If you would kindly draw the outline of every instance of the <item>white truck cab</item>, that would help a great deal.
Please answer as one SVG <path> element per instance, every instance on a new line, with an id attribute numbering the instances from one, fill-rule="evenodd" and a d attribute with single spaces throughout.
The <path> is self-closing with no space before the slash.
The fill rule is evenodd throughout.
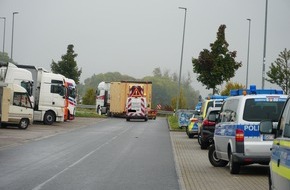
<path id="1" fill-rule="evenodd" d="M 239 90 L 231 91 L 231 96 L 226 99 L 223 103 L 218 121 L 215 127 L 214 136 L 214 144 L 210 147 L 208 155 L 210 161 L 212 165 L 217 167 L 226 166 L 229 162 L 230 169 L 230 173 L 234 174 L 238 174 L 240 170 L 240 166 L 256 163 L 266 165 L 269 163 L 271 153 L 270 149 L 273 142 L 273 136 L 261 133 L 259 129 L 260 125 L 258 124 L 263 120 L 268 120 L 273 121 L 276 125 L 282 109 L 287 98 L 287 95 L 283 95 L 283 91 L 271 89 L 258 90 L 252 85 L 251 88 L 247 90 Z"/>

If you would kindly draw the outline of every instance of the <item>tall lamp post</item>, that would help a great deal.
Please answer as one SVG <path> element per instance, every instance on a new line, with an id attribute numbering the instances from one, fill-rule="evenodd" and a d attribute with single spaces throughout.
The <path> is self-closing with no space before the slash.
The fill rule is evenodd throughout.
<path id="1" fill-rule="evenodd" d="M 5 38 L 6 24 L 6 17 L 0 17 L 0 19 L 3 19 L 4 21 L 4 26 L 3 39 L 3 52 L 4 54 L 5 42 Z"/>
<path id="2" fill-rule="evenodd" d="M 182 44 L 181 55 L 180 68 L 179 73 L 178 88 L 178 92 L 176 104 L 176 110 L 175 112 L 176 114 L 179 106 L 180 92 L 180 90 L 181 76 L 182 66 L 183 56 L 184 40 L 185 34 L 186 18 L 187 8 L 181 7 L 179 7 L 179 9 L 183 9 L 185 11 L 184 22 L 183 33 Z"/>
<path id="3" fill-rule="evenodd" d="M 249 21 L 249 25 L 248 40 L 248 44 L 247 59 L 247 66 L 246 81 L 246 89 L 248 86 L 248 78 L 249 64 L 249 57 L 250 43 L 250 38 L 251 24 L 251 19 L 246 19 Z"/>
<path id="4" fill-rule="evenodd" d="M 267 18 L 268 4 L 268 0 L 266 0 L 265 16 L 265 21 L 264 36 L 264 43 L 263 58 L 262 77 L 262 89 L 264 89 L 265 77 L 265 70 L 266 54 L 266 46 L 267 30 Z"/>
<path id="5" fill-rule="evenodd" d="M 14 15 L 19 13 L 17 12 L 13 12 L 12 26 L 12 35 L 11 48 L 11 60 L 13 60 L 13 42 L 14 28 Z"/>

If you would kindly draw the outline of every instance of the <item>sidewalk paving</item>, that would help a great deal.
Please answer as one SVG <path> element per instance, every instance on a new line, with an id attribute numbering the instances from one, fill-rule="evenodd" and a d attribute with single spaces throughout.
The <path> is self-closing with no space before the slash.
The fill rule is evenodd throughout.
<path id="1" fill-rule="evenodd" d="M 170 133 L 172 145 L 174 153 L 177 173 L 179 177 L 180 187 L 181 190 L 268 190 L 268 181 L 267 174 L 268 166 L 255 165 L 251 165 L 246 167 L 242 167 L 240 174 L 236 175 L 230 174 L 228 166 L 224 167 L 213 167 L 210 163 L 208 159 L 208 150 L 201 150 L 196 138 L 192 139 L 189 139 L 185 132 L 177 132 L 171 131 Z"/>

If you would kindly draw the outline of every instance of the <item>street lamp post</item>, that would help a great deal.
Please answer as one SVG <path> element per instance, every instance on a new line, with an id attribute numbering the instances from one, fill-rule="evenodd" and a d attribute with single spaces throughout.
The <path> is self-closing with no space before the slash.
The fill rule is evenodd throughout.
<path id="1" fill-rule="evenodd" d="M 6 24 L 6 17 L 0 17 L 0 19 L 3 19 L 4 21 L 4 26 L 3 39 L 3 52 L 4 54 L 5 46 L 5 38 Z"/>
<path id="2" fill-rule="evenodd" d="M 248 44 L 247 59 L 247 66 L 246 81 L 246 89 L 248 86 L 248 78 L 249 64 L 249 57 L 250 43 L 250 38 L 251 24 L 251 19 L 246 19 L 249 21 L 249 25 L 248 40 Z"/>
<path id="3" fill-rule="evenodd" d="M 178 92 L 176 104 L 176 110 L 175 112 L 176 114 L 179 107 L 180 91 L 181 76 L 182 66 L 183 56 L 184 42 L 185 34 L 186 18 L 187 8 L 181 7 L 179 7 L 179 9 L 183 9 L 185 11 L 184 22 L 183 33 L 182 44 L 181 55 L 180 68 L 179 73 L 178 88 Z"/>
<path id="4" fill-rule="evenodd" d="M 13 60 L 13 42 L 14 28 L 14 15 L 19 13 L 17 12 L 13 12 L 12 26 L 12 35 L 11 48 L 11 60 Z"/>
<path id="5" fill-rule="evenodd" d="M 267 30 L 267 18 L 268 4 L 268 0 L 266 0 L 265 16 L 265 21 L 264 36 L 264 45 L 263 56 L 263 60 L 262 75 L 262 89 L 264 89 L 265 77 L 265 70 L 266 54 L 266 46 Z"/>

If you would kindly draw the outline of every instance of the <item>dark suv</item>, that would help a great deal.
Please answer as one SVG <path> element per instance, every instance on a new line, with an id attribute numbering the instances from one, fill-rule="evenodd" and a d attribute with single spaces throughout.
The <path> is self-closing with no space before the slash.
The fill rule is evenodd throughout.
<path id="1" fill-rule="evenodd" d="M 210 107 L 200 127 L 200 132 L 198 136 L 198 141 L 200 145 L 201 149 L 207 149 L 213 142 L 213 136 L 215 128 L 215 125 L 219 116 L 219 115 L 221 108 L 219 107 Z"/>

